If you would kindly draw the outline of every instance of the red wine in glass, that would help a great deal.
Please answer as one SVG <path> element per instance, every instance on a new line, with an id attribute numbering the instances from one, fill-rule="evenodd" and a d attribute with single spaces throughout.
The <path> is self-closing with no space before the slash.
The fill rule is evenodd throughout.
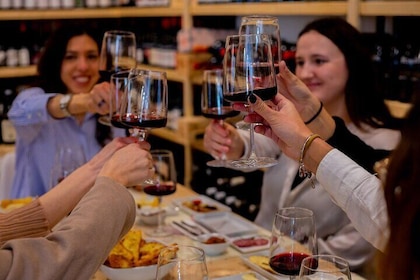
<path id="1" fill-rule="evenodd" d="M 229 94 L 225 94 L 224 98 L 229 101 L 232 102 L 236 102 L 247 103 L 250 95 L 254 94 L 258 96 L 263 100 L 269 100 L 275 96 L 277 92 L 277 88 L 275 87 L 271 87 L 269 88 L 265 88 L 257 89 L 250 91 L 246 91 L 233 93 Z"/>
<path id="2" fill-rule="evenodd" d="M 309 255 L 305 253 L 295 252 L 284 252 L 286 253 L 281 253 L 270 258 L 269 264 L 272 269 L 281 274 L 288 275 L 298 275 L 300 270 L 300 266 L 303 259 L 309 256 Z"/>
<path id="3" fill-rule="evenodd" d="M 125 115 L 121 117 L 121 124 L 126 126 L 130 128 L 134 127 L 145 128 L 158 128 L 165 127 L 167 123 L 167 118 L 162 118 L 157 116 L 151 115 L 146 115 L 141 118 L 140 118 L 136 115 Z"/>
<path id="4" fill-rule="evenodd" d="M 232 111 L 232 106 L 223 106 L 225 107 L 217 108 L 217 107 L 202 109 L 202 115 L 207 118 L 215 119 L 220 120 L 224 120 L 224 119 L 236 116 L 241 112 L 233 110 Z"/>
<path id="5" fill-rule="evenodd" d="M 149 185 L 144 187 L 143 190 L 145 193 L 154 196 L 162 196 L 169 195 L 175 192 L 176 190 L 176 186 L 172 184 L 159 184 L 155 185 Z"/>
<path id="6" fill-rule="evenodd" d="M 125 129 L 130 128 L 133 126 L 129 126 L 123 123 L 121 120 L 120 116 L 117 114 L 116 114 L 112 116 L 111 121 L 111 125 L 114 127 L 121 128 Z"/>

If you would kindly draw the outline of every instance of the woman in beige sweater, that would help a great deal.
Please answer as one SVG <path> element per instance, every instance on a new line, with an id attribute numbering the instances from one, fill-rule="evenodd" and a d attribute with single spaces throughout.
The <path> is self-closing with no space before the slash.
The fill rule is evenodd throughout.
<path id="1" fill-rule="evenodd" d="M 124 186 L 130 186 L 138 184 L 151 175 L 153 167 L 149 151 L 150 146 L 147 142 L 137 143 L 131 138 L 117 138 L 103 148 L 100 152 L 86 164 L 74 172 L 54 188 L 29 204 L 12 212 L 0 214 L 0 279 L 89 279 L 96 271 L 103 262 L 111 249 L 126 232 L 132 227 L 135 217 L 135 204 L 132 196 Z"/>

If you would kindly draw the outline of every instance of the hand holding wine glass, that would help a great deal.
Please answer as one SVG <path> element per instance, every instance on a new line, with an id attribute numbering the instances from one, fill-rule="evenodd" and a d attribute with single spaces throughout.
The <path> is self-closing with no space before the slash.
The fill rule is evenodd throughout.
<path id="1" fill-rule="evenodd" d="M 340 257 L 332 255 L 314 255 L 306 258 L 302 261 L 299 275 L 299 279 L 304 280 L 351 280 L 351 274 L 348 262 L 344 259 Z"/>
<path id="2" fill-rule="evenodd" d="M 208 280 L 208 273 L 204 251 L 200 248 L 194 246 L 184 245 L 173 245 L 164 248 L 160 251 L 157 268 L 156 280 Z"/>
<path id="3" fill-rule="evenodd" d="M 158 197 L 158 224 L 156 228 L 148 233 L 152 236 L 166 236 L 171 233 L 165 227 L 163 222 L 162 207 L 161 209 L 162 196 L 168 195 L 176 192 L 177 178 L 174 159 L 172 151 L 166 150 L 151 150 L 151 152 L 154 168 L 154 172 L 153 176 L 145 181 L 142 185 L 142 189 L 146 194 Z"/>
<path id="4" fill-rule="evenodd" d="M 317 254 L 317 243 L 314 219 L 312 211 L 308 209 L 295 207 L 279 209 L 276 214 L 273 223 L 270 247 L 269 260 L 270 267 L 275 271 L 281 275 L 288 275 L 292 279 L 299 275 L 300 267 L 302 260 L 309 256 Z"/>
<path id="5" fill-rule="evenodd" d="M 223 77 L 224 73 L 222 69 L 216 69 L 214 70 L 205 70 L 203 73 L 203 81 L 202 88 L 201 107 L 202 115 L 208 118 L 218 120 L 220 125 L 224 127 L 224 119 L 238 115 L 241 112 L 233 110 L 232 104 L 224 100 L 223 91 Z M 217 159 L 213 160 L 207 162 L 207 165 L 213 167 L 224 167 L 227 163 L 225 154 L 223 154 L 221 159 Z"/>
<path id="6" fill-rule="evenodd" d="M 124 94 L 121 101 L 120 116 L 120 120 L 121 124 L 129 128 L 132 136 L 138 137 L 140 141 L 146 140 L 149 129 L 165 127 L 167 122 L 168 104 L 168 90 L 166 72 L 137 69 L 132 69 L 128 79 Z"/>
<path id="7" fill-rule="evenodd" d="M 244 34 L 242 35 L 236 35 L 228 36 L 226 40 L 226 51 L 224 59 L 224 75 L 225 79 L 224 98 L 233 103 L 248 103 L 248 98 L 255 94 L 264 100 L 268 100 L 277 94 L 276 78 L 271 51 L 271 44 L 268 35 L 262 34 Z M 276 159 L 268 157 L 259 157 L 256 155 L 254 141 L 254 124 L 250 124 L 250 148 L 251 152 L 248 158 L 231 161 L 228 166 L 235 169 L 246 169 L 265 168 L 273 166 L 279 162 Z"/>

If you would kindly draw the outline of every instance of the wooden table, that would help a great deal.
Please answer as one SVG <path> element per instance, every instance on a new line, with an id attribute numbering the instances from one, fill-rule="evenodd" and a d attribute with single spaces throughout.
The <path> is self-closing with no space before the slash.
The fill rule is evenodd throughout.
<path id="1" fill-rule="evenodd" d="M 231 247 L 229 247 L 226 253 L 219 256 L 206 256 L 209 275 L 209 279 L 225 276 L 239 274 L 239 273 L 251 270 L 242 260 L 238 251 Z M 163 237 L 159 238 L 153 237 L 153 239 L 159 240 L 167 244 L 177 242 L 175 243 L 182 244 L 197 245 L 197 241 L 191 239 L 175 229 L 174 229 L 173 234 L 167 237 Z M 185 197 L 198 195 L 197 193 L 188 188 L 178 184 L 176 193 L 163 197 L 162 205 L 170 205 L 174 199 Z M 175 220 L 179 220 L 187 219 L 189 215 L 180 210 L 177 215 L 172 216 L 168 216 L 165 220 L 167 224 Z M 135 221 L 134 227 L 143 230 L 146 238 L 148 237 L 146 232 L 153 227 L 145 225 L 139 221 Z M 92 279 L 99 280 L 105 280 L 107 279 L 101 271 L 98 271 Z M 136 191 L 132 191 L 133 194 L 136 200 L 142 199 L 145 195 L 143 193 Z M 265 229 L 261 228 L 262 233 L 269 234 Z"/>
<path id="2" fill-rule="evenodd" d="M 208 271 L 209 275 L 209 279 L 238 274 L 251 270 L 242 260 L 240 252 L 231 247 L 229 247 L 226 253 L 219 256 L 206 256 Z M 172 234 L 167 237 L 163 237 L 159 238 L 153 237 L 153 239 L 160 240 L 164 243 L 168 244 L 173 243 L 192 245 L 198 246 L 198 243 L 175 229 L 174 229 Z M 162 205 L 171 205 L 173 200 L 179 198 L 193 196 L 197 196 L 198 194 L 192 190 L 179 184 L 175 193 L 171 195 L 163 197 Z M 176 215 L 166 217 L 165 221 L 168 224 L 174 221 L 181 221 L 189 218 L 189 215 L 180 210 Z M 145 234 L 146 239 L 147 237 L 146 230 L 153 228 L 136 220 L 134 227 L 141 229 Z M 146 196 L 144 193 L 137 191 L 132 191 L 133 195 L 137 201 L 142 199 Z M 98 271 L 92 280 L 105 280 L 107 279 L 101 271 Z M 269 236 L 270 232 L 263 228 L 258 227 L 258 233 L 264 235 Z M 354 280 L 364 280 L 360 276 L 351 274 Z"/>

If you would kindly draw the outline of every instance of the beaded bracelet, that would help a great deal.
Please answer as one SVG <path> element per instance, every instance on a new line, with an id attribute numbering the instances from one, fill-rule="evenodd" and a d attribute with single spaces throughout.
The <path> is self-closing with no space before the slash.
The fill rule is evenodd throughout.
<path id="1" fill-rule="evenodd" d="M 316 113 L 312 118 L 305 122 L 304 122 L 306 125 L 310 123 L 317 118 L 320 114 L 323 108 L 323 104 L 324 103 L 320 102 L 320 107 L 318 111 Z"/>
<path id="2" fill-rule="evenodd" d="M 300 152 L 299 165 L 298 173 L 300 178 L 311 178 L 312 174 L 310 171 L 306 170 L 305 165 L 304 167 L 303 159 L 309 147 L 316 138 L 320 138 L 320 135 L 316 134 L 310 134 L 305 140 Z M 312 180 L 312 186 L 314 189 L 314 184 Z"/>

